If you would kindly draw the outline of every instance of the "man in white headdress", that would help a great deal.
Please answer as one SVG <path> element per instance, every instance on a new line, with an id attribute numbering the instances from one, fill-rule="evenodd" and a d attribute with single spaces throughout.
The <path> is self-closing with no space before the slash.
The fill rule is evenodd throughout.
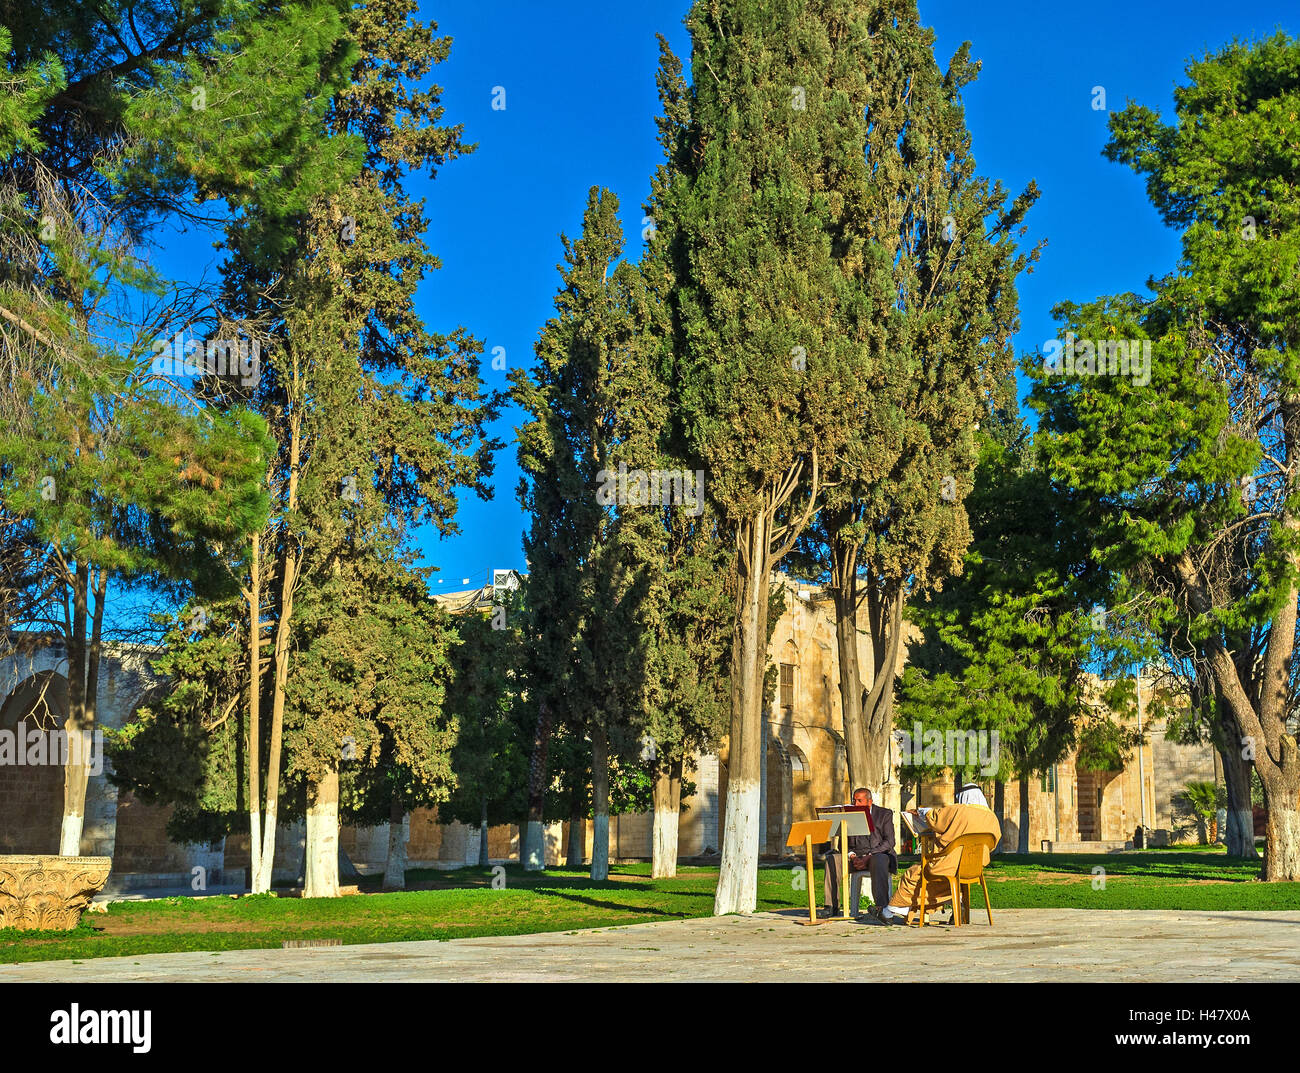
<path id="1" fill-rule="evenodd" d="M 958 863 L 958 853 L 947 854 L 944 850 L 958 838 L 972 834 L 991 834 L 995 845 L 1001 838 L 1000 824 L 979 787 L 973 783 L 965 783 L 959 791 L 954 804 L 925 810 L 923 815 L 924 827 L 934 837 L 934 855 L 927 859 L 926 906 L 927 913 L 952 900 L 949 885 L 942 877 L 955 875 Z M 897 890 L 887 906 L 872 915 L 884 924 L 905 924 L 909 910 L 919 909 L 919 892 L 922 866 L 918 863 L 912 866 L 900 879 Z M 989 864 L 989 854 L 987 848 L 983 852 L 983 865 Z M 910 812 L 915 816 L 921 812 L 915 809 Z"/>

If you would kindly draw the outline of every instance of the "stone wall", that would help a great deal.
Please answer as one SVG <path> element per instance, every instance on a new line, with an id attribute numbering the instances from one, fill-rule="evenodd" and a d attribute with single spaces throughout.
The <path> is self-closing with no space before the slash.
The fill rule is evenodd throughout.
<path id="1" fill-rule="evenodd" d="M 819 590 L 783 579 L 787 608 L 774 628 L 768 654 L 771 665 L 790 667 L 788 688 L 778 687 L 764 714 L 763 732 L 769 746 L 762 769 L 761 852 L 768 856 L 786 854 L 785 835 L 791 821 L 813 818 L 815 806 L 849 798 L 833 605 Z M 187 882 L 195 866 L 238 882 L 248 864 L 247 837 L 230 837 L 222 847 L 173 845 L 166 837 L 167 810 L 150 808 L 116 792 L 104 774 L 89 779 L 82 853 L 115 856 L 113 883 L 126 873 L 147 881 Z M 1072 756 L 1055 766 L 1054 782 L 1036 776 L 1029 781 L 1030 849 L 1038 851 L 1043 841 L 1130 840 L 1142 813 L 1136 756 L 1121 772 L 1078 772 Z M 0 852 L 56 852 L 63 793 L 63 770 L 60 766 L 14 768 L 0 765 Z M 1188 780 L 1215 778 L 1215 757 L 1209 746 L 1184 746 L 1165 741 L 1163 726 L 1147 726 L 1148 744 L 1142 750 L 1148 827 L 1169 831 L 1173 840 L 1197 838 L 1196 826 L 1176 809 L 1176 798 Z M 716 754 L 695 757 L 695 795 L 683 801 L 679 830 L 679 855 L 686 858 L 718 853 L 726 797 L 728 750 L 725 738 Z M 50 677 L 49 704 L 60 724 L 67 710 L 63 652 L 50 646 L 29 657 L 0 661 L 0 729 L 32 717 L 34 684 Z M 440 825 L 435 810 L 417 810 L 406 818 L 408 867 L 452 868 L 478 863 L 479 828 L 460 824 Z M 128 720 L 157 680 L 148 673 L 145 650 L 122 648 L 106 653 L 99 702 L 100 724 L 115 728 Z M 371 828 L 342 828 L 340 845 L 362 872 L 382 871 L 387 851 L 387 824 Z M 652 816 L 641 814 L 610 818 L 611 855 L 616 859 L 650 857 Z M 948 803 L 952 793 L 951 780 L 934 780 L 921 786 L 896 780 L 875 788 L 877 802 L 892 808 Z M 304 838 L 301 824 L 280 825 L 274 872 L 276 881 L 296 880 L 301 871 Z M 518 860 L 520 837 L 516 825 L 489 828 L 489 856 L 492 861 Z M 1002 849 L 1014 850 L 1018 839 L 1020 786 L 1014 782 L 1005 787 Z M 567 824 L 547 826 L 546 863 L 561 864 L 568 845 Z M 860 632 L 858 660 L 869 687 L 872 664 L 870 641 Z M 591 822 L 583 840 L 590 858 Z M 995 800 L 991 781 L 985 795 Z"/>
<path id="2" fill-rule="evenodd" d="M 1197 842 L 1198 828 L 1176 805 L 1185 784 L 1193 780 L 1213 781 L 1216 776 L 1216 757 L 1210 745 L 1182 745 L 1166 740 L 1163 721 L 1144 726 L 1147 742 L 1142 748 L 1141 778 L 1136 749 L 1122 770 L 1104 772 L 1078 771 L 1073 753 L 1057 764 L 1049 775 L 1029 779 L 1029 851 L 1040 852 L 1044 841 L 1071 843 L 1082 841 L 1130 842 L 1142 820 L 1141 783 L 1145 782 L 1146 825 L 1154 831 L 1166 831 L 1170 842 Z M 1002 851 L 1015 852 L 1018 844 L 1021 785 L 1018 780 L 1005 785 Z M 949 778 L 923 783 L 919 803 L 926 807 L 952 801 L 953 785 Z M 991 806 L 995 801 L 995 787 L 990 780 L 981 782 Z M 914 793 L 908 787 L 908 802 Z"/>

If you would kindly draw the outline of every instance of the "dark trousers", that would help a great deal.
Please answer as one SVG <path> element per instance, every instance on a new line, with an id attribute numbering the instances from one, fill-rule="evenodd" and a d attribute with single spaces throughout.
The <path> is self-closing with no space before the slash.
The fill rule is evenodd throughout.
<path id="1" fill-rule="evenodd" d="M 873 903 L 882 907 L 888 904 L 891 896 L 891 884 L 888 857 L 884 854 L 872 854 L 869 858 L 869 870 Z M 826 896 L 833 915 L 838 915 L 840 908 L 841 880 L 839 870 L 839 852 L 831 852 L 824 855 Z M 859 885 L 866 877 L 868 872 L 850 872 L 850 913 L 857 916 L 859 897 Z"/>

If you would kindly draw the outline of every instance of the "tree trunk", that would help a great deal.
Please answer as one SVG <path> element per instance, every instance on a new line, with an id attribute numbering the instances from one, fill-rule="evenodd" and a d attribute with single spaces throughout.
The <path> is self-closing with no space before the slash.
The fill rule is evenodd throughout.
<path id="1" fill-rule="evenodd" d="M 1287 777 L 1287 768 L 1294 770 L 1296 746 L 1294 740 L 1287 737 L 1283 739 L 1283 763 L 1277 766 L 1282 770 L 1274 774 L 1260 772 L 1264 788 L 1267 817 L 1264 875 L 1265 881 L 1292 881 L 1300 879 L 1300 814 L 1297 810 L 1297 799 L 1300 795 L 1300 788 L 1294 775 Z"/>
<path id="2" fill-rule="evenodd" d="M 253 893 L 269 892 L 272 885 L 284 713 L 294 601 L 294 591 L 299 563 L 290 534 L 286 531 L 281 559 L 281 580 L 275 642 L 275 670 L 272 703 L 272 720 L 268 756 L 266 798 L 260 868 L 253 887 Z M 296 510 L 301 446 L 301 417 L 296 411 L 290 422 L 290 458 L 286 508 L 290 512 Z"/>
<path id="3" fill-rule="evenodd" d="M 104 603 L 108 572 L 102 568 L 93 572 L 86 566 L 79 566 L 74 600 L 76 609 L 76 651 L 69 645 L 70 710 L 64 728 L 67 751 L 65 774 L 64 808 L 60 837 L 60 856 L 80 856 L 93 736 L 97 714 L 97 699 Z M 74 657 L 78 675 L 75 695 L 71 687 Z M 92 620 L 89 644 L 86 639 L 86 622 L 88 614 Z M 87 596 L 93 584 L 93 610 L 87 606 Z"/>
<path id="4" fill-rule="evenodd" d="M 1269 641 L 1260 670 L 1258 688 L 1248 692 L 1232 656 L 1220 636 L 1210 636 L 1204 643 L 1200 655 L 1213 677 L 1216 698 L 1235 726 L 1228 742 L 1236 738 L 1254 749 L 1254 766 L 1263 786 L 1268 813 L 1264 878 L 1268 881 L 1300 881 L 1300 819 L 1296 814 L 1300 785 L 1300 761 L 1296 740 L 1287 730 L 1290 665 L 1295 652 L 1294 637 L 1297 615 L 1297 587 L 1292 584 L 1270 626 Z M 1206 614 L 1214 605 L 1192 557 L 1185 551 L 1173 564 L 1196 612 Z M 1282 522 L 1289 529 L 1300 527 L 1300 522 L 1286 513 Z"/>
<path id="5" fill-rule="evenodd" d="M 1005 791 L 1006 785 L 1003 780 L 999 779 L 994 782 L 994 799 L 993 808 L 999 824 L 1000 829 L 1005 831 Z"/>
<path id="6" fill-rule="evenodd" d="M 683 763 L 677 759 L 666 769 L 661 769 L 657 772 L 653 789 L 652 878 L 673 878 L 676 874 L 679 828 L 681 784 Z"/>
<path id="7" fill-rule="evenodd" d="M 761 512 L 745 521 L 740 529 L 741 552 L 739 566 L 740 596 L 733 639 L 730 735 L 728 745 L 728 783 L 723 824 L 720 871 L 713 914 L 752 913 L 756 907 L 761 777 L 763 756 L 762 725 L 763 682 L 766 663 L 766 624 L 770 582 L 769 517 Z"/>
<path id="8" fill-rule="evenodd" d="M 609 823 L 609 765 L 608 732 L 601 717 L 593 720 L 590 732 L 592 749 L 593 835 L 593 844 L 590 877 L 594 882 L 608 880 L 610 856 Z"/>
<path id="9" fill-rule="evenodd" d="M 1030 773 L 1026 770 L 1019 775 L 1019 789 L 1020 793 L 1019 808 L 1019 824 L 1017 854 L 1028 854 L 1030 845 L 1030 810 L 1029 803 L 1030 781 Z"/>
<path id="10" fill-rule="evenodd" d="M 403 803 L 399 795 L 394 793 L 390 802 L 387 855 L 383 883 L 384 889 L 404 889 L 407 858 L 406 849 L 407 842 L 405 829 L 406 815 Z"/>
<path id="11" fill-rule="evenodd" d="M 858 605 L 857 560 L 858 545 L 856 541 L 833 539 L 831 544 L 832 564 L 832 588 L 836 617 L 836 640 L 840 674 L 839 689 L 841 699 L 850 789 L 866 785 L 877 797 L 882 793 L 884 782 L 878 778 L 884 765 L 871 763 L 863 714 L 864 695 L 859 664 L 857 612 Z M 842 521 L 830 520 L 827 527 L 837 529 Z"/>
<path id="12" fill-rule="evenodd" d="M 892 731 L 895 682 L 904 626 L 905 593 L 901 583 L 888 582 L 883 587 L 873 575 L 867 582 L 867 603 L 874 673 L 872 684 L 865 697 L 862 714 L 868 770 L 867 786 L 883 786 L 892 774 L 889 770 L 889 738 Z"/>
<path id="13" fill-rule="evenodd" d="M 249 733 L 247 750 L 249 774 L 250 854 L 249 881 L 251 890 L 254 879 L 261 871 L 262 819 L 260 766 L 261 762 L 260 749 L 261 594 L 260 577 L 260 531 L 252 534 L 250 562 L 250 587 L 248 592 L 249 614 Z"/>
<path id="14" fill-rule="evenodd" d="M 585 862 L 586 857 L 585 848 L 586 823 L 584 803 L 575 791 L 570 810 L 568 848 L 566 858 L 567 867 L 581 867 Z"/>
<path id="15" fill-rule="evenodd" d="M 306 844 L 306 855 L 303 898 L 335 897 L 339 895 L 338 859 L 339 855 L 339 822 L 338 818 L 339 786 L 338 772 L 336 767 L 318 781 L 309 781 L 307 789 Z"/>
<path id="16" fill-rule="evenodd" d="M 1228 856 L 1251 859 L 1259 858 L 1255 846 L 1253 813 L 1251 805 L 1251 764 L 1242 754 L 1235 725 L 1230 717 L 1221 719 L 1220 726 L 1226 744 L 1219 752 L 1223 770 L 1226 794 L 1226 828 L 1223 834 Z"/>
<path id="17" fill-rule="evenodd" d="M 490 866 L 488 808 L 488 799 L 486 793 L 481 796 L 481 803 L 479 833 L 479 854 L 478 861 L 479 867 L 486 869 Z"/>
<path id="18" fill-rule="evenodd" d="M 548 781 L 547 758 L 553 718 L 546 700 L 539 700 L 539 714 L 530 761 L 528 797 L 528 812 L 521 850 L 524 871 L 539 871 L 545 868 L 544 817 L 545 793 Z"/>

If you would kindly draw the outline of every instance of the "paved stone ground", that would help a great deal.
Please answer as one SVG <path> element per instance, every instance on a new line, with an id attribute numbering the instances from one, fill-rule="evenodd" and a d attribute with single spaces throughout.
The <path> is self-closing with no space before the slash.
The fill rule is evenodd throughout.
<path id="1" fill-rule="evenodd" d="M 24 981 L 131 982 L 263 981 L 542 982 L 599 981 L 935 981 L 952 974 L 988 981 L 1230 981 L 1300 980 L 1300 912 L 1226 912 L 1039 910 L 995 910 L 994 928 L 978 920 L 957 930 L 947 924 L 921 929 L 837 922 L 812 928 L 796 926 L 794 914 L 774 913 L 653 923 L 568 933 L 318 948 L 163 954 L 87 960 L 74 967 L 66 961 L 0 966 L 0 983 Z"/>

